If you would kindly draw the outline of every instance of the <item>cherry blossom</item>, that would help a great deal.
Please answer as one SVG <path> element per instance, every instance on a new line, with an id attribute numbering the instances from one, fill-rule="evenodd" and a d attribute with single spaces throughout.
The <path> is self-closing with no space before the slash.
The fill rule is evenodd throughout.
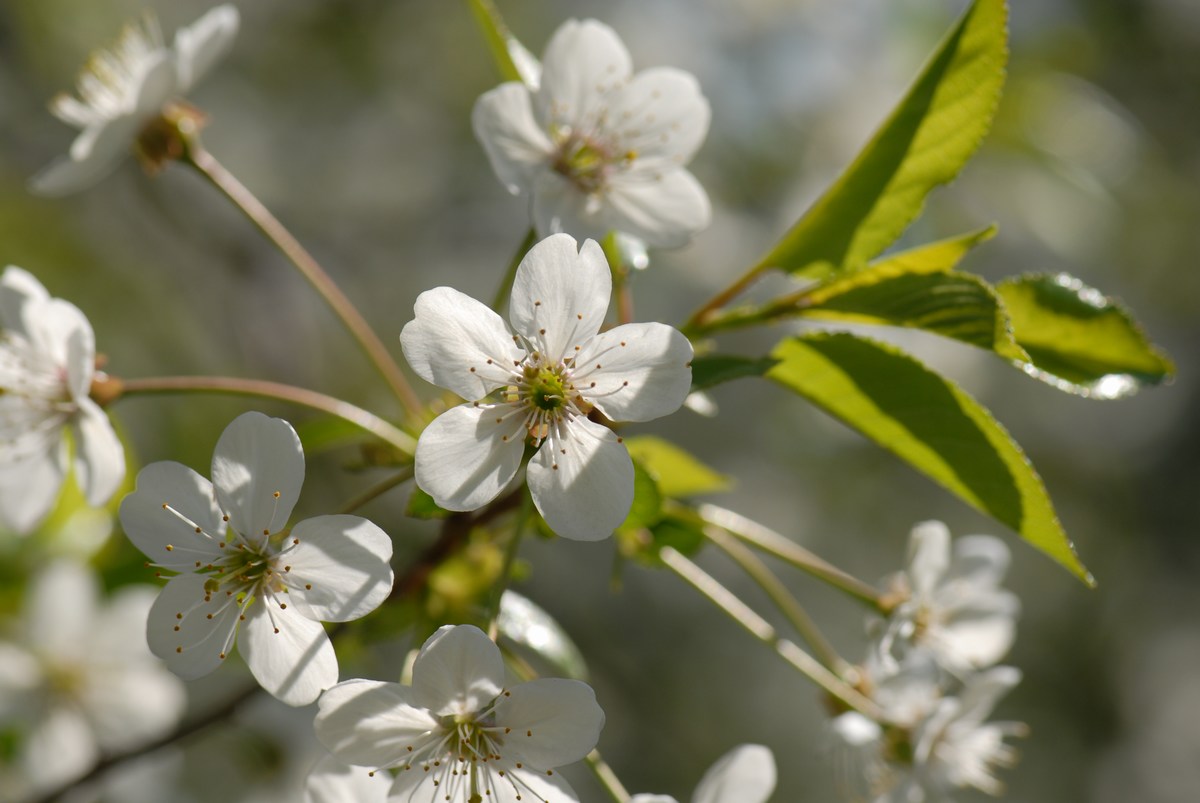
<path id="1" fill-rule="evenodd" d="M 321 622 L 354 620 L 374 610 L 389 594 L 393 578 L 389 563 L 392 551 L 390 538 L 370 521 L 350 515 L 322 515 L 287 526 L 304 479 L 304 456 L 298 436 L 288 422 L 252 412 L 237 417 L 221 435 L 214 452 L 211 483 L 189 468 L 173 461 L 150 464 L 139 473 L 136 491 L 123 501 L 119 515 L 129 539 L 158 567 L 175 572 L 151 609 L 147 629 L 150 647 L 180 676 L 190 680 L 211 672 L 230 655 L 239 634 L 242 654 L 258 683 L 290 706 L 309 704 L 339 679 L 336 657 Z"/>
<path id="2" fill-rule="evenodd" d="M 613 421 L 647 421 L 678 410 L 690 388 L 692 347 L 676 329 L 659 323 L 629 323 L 601 333 L 611 294 L 611 275 L 603 253 L 595 241 L 586 241 L 580 250 L 571 236 L 557 233 L 535 245 L 517 268 L 510 301 L 511 334 L 499 315 L 481 303 L 449 287 L 440 287 L 420 294 L 415 305 L 416 318 L 405 326 L 400 337 L 404 353 L 417 375 L 472 401 L 439 415 L 421 434 L 415 454 L 415 481 L 445 509 L 461 511 L 477 509 L 497 496 L 513 479 L 521 465 L 527 440 L 538 449 L 528 463 L 527 481 L 535 506 L 554 531 L 580 541 L 606 538 L 625 518 L 632 504 L 634 475 L 632 460 L 617 434 L 593 418 L 599 413 Z"/>
<path id="3" fill-rule="evenodd" d="M 362 679 L 343 681 L 321 696 L 315 726 L 318 739 L 342 762 L 373 770 L 397 769 L 389 799 L 402 801 L 433 800 L 461 803 L 482 800 L 497 803 L 579 803 L 575 793 L 553 768 L 582 759 L 596 744 L 605 719 L 590 687 L 580 681 L 552 678 L 506 686 L 503 658 L 495 645 L 478 627 L 445 625 L 426 641 L 413 663 L 412 686 Z"/>
<path id="4" fill-rule="evenodd" d="M 90 505 L 101 505 L 114 494 L 125 475 L 124 449 L 105 414 L 89 395 L 95 371 L 95 349 L 93 329 L 81 311 L 69 302 L 52 297 L 36 278 L 20 268 L 9 266 L 0 276 L 0 525 L 24 534 L 34 529 L 53 508 L 70 464 L 67 436 L 73 441 L 75 478 Z"/>
<path id="5" fill-rule="evenodd" d="M 224 4 L 209 11 L 193 24 L 177 31 L 172 45 L 166 45 L 156 19 L 150 14 L 126 26 L 113 48 L 93 53 L 79 76 L 76 97 L 61 93 L 50 103 L 52 113 L 64 122 L 81 130 L 67 154 L 49 165 L 30 180 L 31 189 L 40 195 L 58 196 L 84 189 L 110 173 L 135 145 L 144 152 L 155 148 L 155 123 L 162 117 L 167 106 L 192 88 L 228 50 L 240 24 L 237 8 Z M 142 153 L 153 161 L 154 153 Z"/>
<path id="6" fill-rule="evenodd" d="M 480 96 L 473 111 L 473 126 L 499 179 L 512 193 L 529 197 L 533 222 L 540 235 L 563 231 L 580 238 L 601 239 L 612 230 L 654 246 L 679 247 L 709 225 L 711 213 L 708 197 L 699 183 L 685 167 L 707 134 L 711 111 L 692 74 L 661 66 L 634 74 L 629 53 L 611 28 L 594 20 L 569 20 L 558 29 L 548 42 L 536 83 L 508 82 Z"/>
<path id="7" fill-rule="evenodd" d="M 776 781 L 776 768 L 773 755 L 769 749 L 760 745 L 747 744 L 738 746 L 717 760 L 703 776 L 691 799 L 691 803 L 765 803 L 774 789 Z M 677 803 L 675 798 L 666 795 L 638 794 L 632 797 L 630 803 Z"/>

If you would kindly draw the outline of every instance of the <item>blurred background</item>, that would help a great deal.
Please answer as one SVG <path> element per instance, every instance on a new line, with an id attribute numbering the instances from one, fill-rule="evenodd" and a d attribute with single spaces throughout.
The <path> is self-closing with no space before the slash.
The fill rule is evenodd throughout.
<path id="1" fill-rule="evenodd" d="M 956 183 L 937 192 L 904 243 L 915 244 L 998 222 L 1001 233 L 963 265 L 993 280 L 1025 272 L 1066 271 L 1124 302 L 1179 366 L 1175 384 L 1115 402 L 1065 396 L 979 351 L 904 332 L 892 336 L 978 396 L 1029 453 L 1099 588 L 1091 592 L 1050 561 L 860 437 L 777 388 L 745 380 L 715 389 L 716 419 L 684 411 L 636 430 L 668 437 L 737 481 L 717 502 L 759 520 L 871 583 L 902 567 L 907 533 L 917 520 L 944 519 L 955 533 L 1003 534 L 1014 553 L 1009 583 L 1025 606 L 1010 660 L 1026 677 L 996 715 L 1030 723 L 1019 766 L 1003 773 L 1011 802 L 1186 803 L 1200 787 L 1200 515 L 1200 385 L 1200 270 L 1200 6 L 1191 0 L 1047 0 L 1013 4 L 1010 78 L 993 135 Z M 206 146 L 294 231 L 393 346 L 419 292 L 442 283 L 488 299 L 527 226 L 525 205 L 502 190 L 469 128 L 471 103 L 498 78 L 465 3 L 388 0 L 242 0 L 242 28 L 231 54 L 189 97 L 210 115 Z M 137 0 L 5 0 L 0 6 L 0 261 L 21 265 L 89 315 L 110 371 L 121 376 L 217 374 L 267 378 L 324 390 L 390 416 L 398 410 L 338 323 L 276 252 L 210 187 L 178 165 L 149 181 L 132 159 L 97 187 L 58 201 L 31 197 L 25 180 L 67 148 L 75 133 L 44 110 L 50 96 L 73 87 L 79 65 L 143 8 Z M 653 253 L 651 268 L 635 277 L 637 318 L 677 322 L 762 254 L 848 162 L 897 99 L 965 4 L 960 0 L 525 0 L 499 3 L 512 29 L 535 54 L 564 18 L 595 16 L 617 29 L 639 68 L 670 64 L 697 74 L 714 112 L 708 141 L 691 164 L 715 204 L 713 226 L 682 251 Z M 767 743 L 780 763 L 779 803 L 837 799 L 823 705 L 813 687 L 669 574 L 627 565 L 613 590 L 614 544 L 531 541 L 522 552 L 527 572 L 516 588 L 557 617 L 583 650 L 608 721 L 599 747 L 629 789 L 688 797 L 705 767 L 737 742 Z M 104 800 L 290 801 L 319 749 L 308 734 L 313 709 L 288 710 L 268 699 L 113 780 Z M 252 401 L 195 396 L 127 399 L 114 408 L 134 463 L 174 458 L 204 472 L 222 428 L 245 408 L 310 421 L 307 411 Z M 28 576 L 54 554 L 87 556 L 111 586 L 153 580 L 104 516 L 57 515 L 31 540 L 0 534 L 0 639 L 14 630 Z M 781 566 L 789 584 L 851 661 L 864 652 L 863 612 L 851 601 Z M 354 451 L 312 455 L 299 517 L 329 511 L 383 474 L 346 470 Z M 403 516 L 407 490 L 388 495 L 364 511 L 394 536 L 400 567 L 435 535 L 434 527 Z M 343 676 L 397 677 L 405 642 L 343 659 Z M 191 709 L 199 712 L 244 681 L 245 669 L 230 667 L 189 687 Z M 215 4 L 208 0 L 154 3 L 167 36 Z M 699 560 L 762 611 L 764 599 L 716 554 Z M 782 335 L 779 331 L 725 338 L 721 350 L 761 353 Z M 584 802 L 604 799 L 583 769 L 567 769 Z M 0 765 L 19 742 L 12 723 L 0 723 Z"/>

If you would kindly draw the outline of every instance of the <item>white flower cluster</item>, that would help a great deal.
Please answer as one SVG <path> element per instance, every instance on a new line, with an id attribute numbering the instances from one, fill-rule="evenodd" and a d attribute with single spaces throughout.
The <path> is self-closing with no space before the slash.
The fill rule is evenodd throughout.
<path id="1" fill-rule="evenodd" d="M 1019 600 L 1000 586 L 1009 564 L 1009 550 L 999 539 L 984 535 L 965 536 L 956 540 L 952 551 L 949 529 L 938 521 L 917 524 L 910 535 L 908 568 L 890 579 L 891 598 L 900 600 L 882 626 L 862 670 L 861 688 L 883 713 L 878 722 L 852 710 L 835 718 L 830 726 L 843 767 L 841 780 L 848 798 L 883 803 L 917 803 L 940 800 L 954 790 L 972 787 L 996 795 L 1004 789 L 993 769 L 1015 763 L 1016 753 L 1003 739 L 1025 734 L 1023 723 L 986 721 L 1000 698 L 1020 681 L 1019 669 L 994 665 L 1008 652 L 1014 639 Z"/>

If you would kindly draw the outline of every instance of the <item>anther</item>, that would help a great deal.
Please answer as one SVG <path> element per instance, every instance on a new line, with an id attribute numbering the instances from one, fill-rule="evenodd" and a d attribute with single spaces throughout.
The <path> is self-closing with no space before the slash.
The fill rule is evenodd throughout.
<path id="1" fill-rule="evenodd" d="M 174 547 L 170 544 L 167 544 L 165 548 L 167 552 L 173 551 Z"/>
<path id="2" fill-rule="evenodd" d="M 275 499 L 279 499 L 281 497 L 281 493 L 280 491 L 276 491 L 272 494 Z"/>
<path id="3" fill-rule="evenodd" d="M 546 329 L 544 328 L 539 329 L 539 335 L 545 335 L 546 333 Z"/>
<path id="4" fill-rule="evenodd" d="M 474 367 L 470 367 L 469 370 L 472 373 L 476 373 L 476 368 Z"/>

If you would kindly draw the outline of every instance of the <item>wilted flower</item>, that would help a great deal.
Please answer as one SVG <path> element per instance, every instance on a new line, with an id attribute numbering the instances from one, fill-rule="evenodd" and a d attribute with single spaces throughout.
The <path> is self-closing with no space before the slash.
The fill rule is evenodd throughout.
<path id="1" fill-rule="evenodd" d="M 95 369 L 94 333 L 83 312 L 67 301 L 50 297 L 45 288 L 28 272 L 10 265 L 0 276 L 0 524 L 21 533 L 31 531 L 53 508 L 69 466 L 67 432 L 74 442 L 76 479 L 90 505 L 99 505 L 111 498 L 125 474 L 124 450 L 104 412 L 89 396 Z"/>
<path id="2" fill-rule="evenodd" d="M 94 53 L 81 72 L 77 86 L 78 98 L 62 93 L 51 101 L 51 111 L 64 122 L 81 129 L 67 156 L 53 162 L 30 181 L 31 190 L 39 194 L 53 196 L 79 191 L 106 176 L 134 147 L 152 163 L 163 156 L 155 152 L 162 145 L 155 126 L 170 104 L 190 89 L 226 53 L 239 27 L 239 14 L 233 5 L 223 5 L 209 11 L 192 25 L 178 30 L 172 45 L 166 45 L 156 20 L 151 14 L 126 26 L 113 48 Z"/>
<path id="3" fill-rule="evenodd" d="M 558 233 L 535 245 L 518 266 L 511 294 L 510 319 L 517 334 L 511 334 L 500 316 L 483 304 L 449 287 L 439 287 L 421 294 L 415 303 L 416 318 L 405 326 L 400 338 L 406 358 L 419 376 L 474 402 L 455 407 L 438 417 L 421 434 L 415 454 L 416 481 L 442 508 L 471 511 L 489 502 L 512 480 L 521 464 L 527 439 L 539 448 L 528 464 L 527 479 L 534 503 L 551 528 L 570 539 L 594 540 L 606 537 L 626 518 L 633 499 L 634 470 L 629 454 L 613 431 L 588 417 L 595 410 L 614 421 L 647 421 L 677 410 L 690 390 L 692 349 L 688 340 L 674 328 L 658 323 L 630 323 L 600 333 L 611 295 L 611 275 L 603 253 L 595 241 L 586 241 L 580 251 L 572 237 Z"/>
<path id="4" fill-rule="evenodd" d="M 318 739 L 342 762 L 373 769 L 398 768 L 390 799 L 408 801 L 445 801 L 453 803 L 529 801 L 539 803 L 577 803 L 578 797 L 553 768 L 582 759 L 595 745 L 605 719 L 590 687 L 579 681 L 563 679 L 537 679 L 506 688 L 504 663 L 499 650 L 481 630 L 472 626 L 443 626 L 425 642 L 414 662 L 412 686 L 358 679 L 340 683 L 321 696 L 315 726 Z"/>
<path id="5" fill-rule="evenodd" d="M 659 67 L 633 74 L 630 54 L 611 28 L 594 20 L 568 21 L 557 30 L 546 47 L 539 81 L 534 88 L 520 82 L 505 83 L 480 97 L 473 111 L 473 126 L 499 178 L 512 193 L 530 197 L 532 219 L 539 235 L 563 231 L 579 238 L 602 239 L 610 231 L 624 233 L 654 246 L 680 247 L 710 223 L 711 211 L 706 192 L 685 167 L 706 136 L 711 112 L 693 76 L 673 68 Z"/>
<path id="6" fill-rule="evenodd" d="M 240 632 L 241 651 L 255 679 L 275 697 L 291 705 L 306 705 L 338 680 L 337 660 L 321 621 L 350 621 L 373 611 L 389 594 L 393 578 L 389 563 L 392 551 L 390 538 L 370 521 L 351 515 L 318 516 L 287 527 L 304 479 L 304 457 L 299 439 L 288 422 L 253 412 L 237 417 L 226 429 L 215 447 L 211 483 L 179 462 L 158 462 L 139 472 L 136 491 L 123 501 L 119 515 L 128 537 L 157 567 L 181 573 L 169 580 L 150 612 L 147 628 L 150 647 L 180 676 L 191 680 L 213 671 L 231 652 Z"/>
<path id="7" fill-rule="evenodd" d="M 34 577 L 29 588 L 20 642 L 0 642 L 0 720 L 25 726 L 17 755 L 20 779 L 13 784 L 28 784 L 31 790 L 42 789 L 84 774 L 101 756 L 102 752 L 133 748 L 169 731 L 183 715 L 186 697 L 182 684 L 146 649 L 145 623 L 155 590 L 144 586 L 125 586 L 102 604 L 96 575 L 81 565 L 62 561 L 52 564 Z"/>
<path id="8" fill-rule="evenodd" d="M 691 799 L 691 803 L 765 803 L 774 789 L 776 781 L 776 769 L 773 755 L 769 749 L 760 745 L 747 744 L 738 746 L 717 760 L 702 778 Z M 675 798 L 666 795 L 636 794 L 629 803 L 676 803 Z"/>

